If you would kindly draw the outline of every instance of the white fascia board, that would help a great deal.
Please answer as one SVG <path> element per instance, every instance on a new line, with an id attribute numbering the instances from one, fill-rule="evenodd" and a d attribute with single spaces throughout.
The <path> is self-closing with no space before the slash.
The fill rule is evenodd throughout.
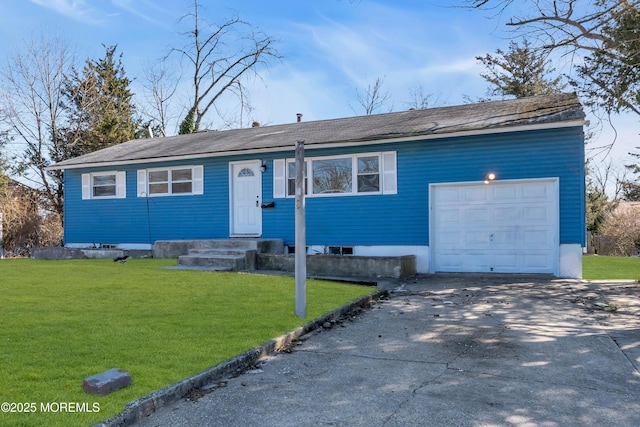
<path id="1" fill-rule="evenodd" d="M 318 143 L 305 146 L 305 150 L 352 147 L 367 145 L 375 145 L 416 141 L 496 134 L 551 129 L 585 126 L 585 119 L 569 121 L 507 127 L 503 127 L 492 129 L 484 129 L 437 134 L 420 135 L 398 138 L 388 138 L 376 140 L 364 140 L 329 143 Z M 59 167 L 54 164 L 45 168 L 47 170 L 61 170 L 119 166 L 126 165 L 134 165 L 146 163 L 156 163 L 219 157 L 226 157 L 238 155 L 259 154 L 294 150 L 294 142 L 290 148 L 285 146 L 267 148 L 217 152 L 192 154 L 192 155 L 171 156 L 152 158 L 119 161 L 86 163 Z"/>

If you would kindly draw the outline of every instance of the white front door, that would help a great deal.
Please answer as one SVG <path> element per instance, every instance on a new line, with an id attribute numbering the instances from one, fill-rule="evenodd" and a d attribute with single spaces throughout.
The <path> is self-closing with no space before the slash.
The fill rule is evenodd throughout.
<path id="1" fill-rule="evenodd" d="M 431 235 L 433 271 L 452 272 L 551 273 L 555 275 L 558 263 L 559 225 L 557 180 L 553 179 L 528 180 L 469 184 L 453 184 L 433 185 L 431 193 L 432 201 Z"/>
<path id="2" fill-rule="evenodd" d="M 260 206 L 261 200 L 262 185 L 261 181 L 260 160 L 248 162 L 234 163 L 230 164 L 231 185 L 230 192 L 231 197 L 230 208 L 230 217 L 231 235 L 254 236 L 260 236 L 262 231 L 262 210 Z"/>

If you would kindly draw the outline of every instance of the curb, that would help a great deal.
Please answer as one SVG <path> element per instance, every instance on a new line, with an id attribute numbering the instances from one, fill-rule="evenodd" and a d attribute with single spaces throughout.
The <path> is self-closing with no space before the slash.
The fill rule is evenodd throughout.
<path id="1" fill-rule="evenodd" d="M 125 427 L 132 426 L 167 405 L 184 397 L 188 391 L 194 388 L 201 388 L 206 385 L 237 374 L 267 355 L 285 349 L 298 338 L 320 327 L 326 322 L 331 322 L 358 308 L 367 307 L 384 295 L 388 294 L 388 290 L 380 290 L 352 302 L 291 331 L 281 336 L 271 340 L 240 355 L 219 364 L 213 367 L 154 392 L 127 404 L 122 412 L 109 419 L 97 423 L 93 427 Z"/>

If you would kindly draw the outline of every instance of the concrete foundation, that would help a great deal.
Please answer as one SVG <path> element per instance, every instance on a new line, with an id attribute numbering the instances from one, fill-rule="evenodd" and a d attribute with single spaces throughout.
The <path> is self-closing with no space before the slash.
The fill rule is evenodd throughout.
<path id="1" fill-rule="evenodd" d="M 341 276 L 379 277 L 396 278 L 406 278 L 416 275 L 416 255 L 394 256 L 356 256 L 322 255 L 307 255 L 307 274 L 314 275 Z M 258 254 L 258 262 L 257 269 L 262 270 L 274 270 L 291 272 L 295 271 L 294 255 Z"/>
<path id="2" fill-rule="evenodd" d="M 217 264 L 221 258 L 231 258 L 232 253 L 242 251 L 242 265 L 230 265 L 228 269 L 237 271 L 246 270 L 269 270 L 295 272 L 294 255 L 284 255 L 284 244 L 282 240 L 272 239 L 220 239 L 216 240 L 198 240 L 156 241 L 153 251 L 139 250 L 54 247 L 32 249 L 31 259 L 44 260 L 114 258 L 128 255 L 132 258 L 142 258 L 147 257 L 181 259 L 180 264 L 188 266 L 210 266 L 209 260 L 215 258 Z M 390 256 L 352 256 L 330 255 L 307 255 L 307 274 L 321 276 L 337 276 L 371 278 L 381 277 L 390 278 L 407 278 L 417 274 L 416 255 Z"/>
<path id="3" fill-rule="evenodd" d="M 53 260 L 76 259 L 103 259 L 121 257 L 127 255 L 133 258 L 147 258 L 151 256 L 152 252 L 148 250 L 134 250 L 112 249 L 88 248 L 47 247 L 42 248 L 32 248 L 30 258 L 37 260 Z"/>

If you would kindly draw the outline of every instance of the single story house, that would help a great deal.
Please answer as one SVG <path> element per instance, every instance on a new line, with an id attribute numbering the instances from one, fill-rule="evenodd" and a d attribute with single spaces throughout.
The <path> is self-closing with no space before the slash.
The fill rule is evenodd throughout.
<path id="1" fill-rule="evenodd" d="M 52 165 L 50 169 L 63 169 L 65 194 L 64 231 L 66 247 L 106 246 L 127 249 L 150 249 L 157 240 L 206 239 L 245 237 L 280 239 L 294 250 L 295 142 L 304 140 L 306 180 L 306 228 L 308 253 L 327 252 L 360 255 L 416 255 L 418 272 L 479 272 L 548 273 L 563 277 L 581 278 L 581 258 L 585 244 L 584 112 L 575 93 L 354 117 L 222 131 L 210 131 L 162 138 L 134 140 Z"/>

